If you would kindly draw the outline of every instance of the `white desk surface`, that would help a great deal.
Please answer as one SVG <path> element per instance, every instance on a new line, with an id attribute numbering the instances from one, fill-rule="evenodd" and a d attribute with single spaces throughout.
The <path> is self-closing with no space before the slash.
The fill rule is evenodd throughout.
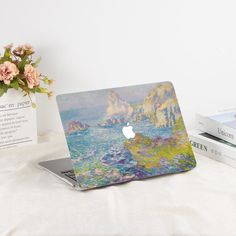
<path id="1" fill-rule="evenodd" d="M 62 135 L 51 134 L 43 137 L 38 145 L 9 150 L 0 150 L 0 236 L 60 236 L 99 235 L 103 236 L 122 235 L 197 235 L 223 235 L 236 235 L 236 169 L 196 154 L 198 165 L 194 170 L 185 173 L 155 178 L 143 181 L 137 181 L 115 186 L 83 192 L 73 190 L 68 185 L 47 172 L 36 167 L 39 161 L 65 157 L 67 149 Z"/>

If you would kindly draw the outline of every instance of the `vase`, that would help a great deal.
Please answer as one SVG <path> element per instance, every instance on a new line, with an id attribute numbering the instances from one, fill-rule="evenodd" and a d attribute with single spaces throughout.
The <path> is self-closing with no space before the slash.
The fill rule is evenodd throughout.
<path id="1" fill-rule="evenodd" d="M 34 104 L 36 100 L 34 94 L 30 95 L 31 99 L 27 96 L 22 96 L 25 94 L 21 91 L 12 89 L 9 89 L 4 95 L 0 97 L 0 149 L 24 146 L 25 145 L 33 144 L 37 143 L 37 125 L 36 108 L 32 108 L 32 101 Z"/>

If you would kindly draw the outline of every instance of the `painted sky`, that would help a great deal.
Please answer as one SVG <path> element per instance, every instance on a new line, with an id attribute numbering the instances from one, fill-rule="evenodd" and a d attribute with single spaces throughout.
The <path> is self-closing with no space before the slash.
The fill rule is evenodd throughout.
<path id="1" fill-rule="evenodd" d="M 150 90 L 158 83 L 151 83 L 153 84 L 140 85 L 124 87 L 111 89 L 107 89 L 85 92 L 83 92 L 67 94 L 57 96 L 57 100 L 60 112 L 78 109 L 81 108 L 91 108 L 106 106 L 107 104 L 107 96 L 109 92 L 109 90 L 112 90 L 119 94 L 120 97 L 125 100 L 131 103 L 135 102 L 139 102 L 143 101 L 145 97 L 149 94 Z"/>

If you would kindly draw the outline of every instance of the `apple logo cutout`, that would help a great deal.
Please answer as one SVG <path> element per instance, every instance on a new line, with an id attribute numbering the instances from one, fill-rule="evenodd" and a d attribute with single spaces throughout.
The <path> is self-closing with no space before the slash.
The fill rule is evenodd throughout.
<path id="1" fill-rule="evenodd" d="M 135 134 L 133 130 L 133 126 L 130 126 L 128 122 L 127 125 L 128 126 L 123 127 L 122 130 L 123 135 L 128 139 L 134 138 L 135 136 Z"/>

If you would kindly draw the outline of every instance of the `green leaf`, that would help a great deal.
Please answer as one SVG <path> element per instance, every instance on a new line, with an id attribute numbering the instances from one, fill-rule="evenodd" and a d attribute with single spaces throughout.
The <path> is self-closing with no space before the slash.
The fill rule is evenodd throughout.
<path id="1" fill-rule="evenodd" d="M 10 87 L 11 87 L 17 90 L 19 89 L 19 83 L 17 79 L 15 79 L 11 82 Z"/>
<path id="2" fill-rule="evenodd" d="M 47 76 L 43 78 L 42 81 L 47 85 L 49 85 L 49 80 Z"/>
<path id="3" fill-rule="evenodd" d="M 39 87 L 36 87 L 35 90 L 35 92 L 40 93 L 41 92 Z"/>
<path id="4" fill-rule="evenodd" d="M 33 103 L 32 101 L 32 108 L 36 108 L 37 107 L 36 103 Z"/>
<path id="5" fill-rule="evenodd" d="M 35 93 L 36 92 L 36 88 L 31 88 L 33 89 L 28 89 L 31 93 Z"/>
<path id="6" fill-rule="evenodd" d="M 0 97 L 3 96 L 4 92 L 5 93 L 3 89 L 1 87 L 0 90 Z"/>
<path id="7" fill-rule="evenodd" d="M 38 87 L 38 90 L 36 90 L 40 92 L 38 93 L 48 93 L 48 90 L 47 89 L 42 87 Z"/>
<path id="8" fill-rule="evenodd" d="M 11 49 L 10 48 L 6 48 L 4 53 L 4 57 L 9 59 L 10 57 L 11 59 Z"/>
<path id="9" fill-rule="evenodd" d="M 18 67 L 21 72 L 25 71 L 24 70 L 25 65 L 28 64 L 28 57 L 26 56 L 24 57 L 23 57 L 21 62 L 19 63 Z"/>
<path id="10" fill-rule="evenodd" d="M 8 88 L 9 87 L 5 84 L 1 82 L 0 85 L 0 97 L 7 92 Z"/>
<path id="11" fill-rule="evenodd" d="M 11 58 L 3 57 L 0 59 L 0 64 L 4 63 L 6 61 L 12 62 L 12 59 Z"/>
<path id="12" fill-rule="evenodd" d="M 41 61 L 41 57 L 39 57 L 39 59 L 38 57 L 34 63 L 32 63 L 33 68 L 34 67 L 37 67 Z"/>

